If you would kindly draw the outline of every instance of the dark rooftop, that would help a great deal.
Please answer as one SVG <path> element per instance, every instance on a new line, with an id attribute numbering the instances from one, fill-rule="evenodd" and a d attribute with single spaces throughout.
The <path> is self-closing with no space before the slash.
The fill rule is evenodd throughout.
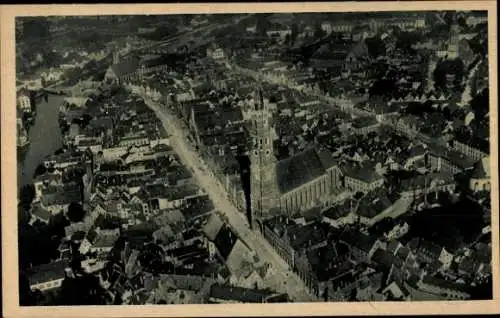
<path id="1" fill-rule="evenodd" d="M 30 284 L 33 285 L 46 282 L 64 278 L 65 276 L 65 270 L 68 265 L 66 261 L 58 261 L 51 263 L 47 264 L 43 264 L 30 270 L 29 277 Z"/>
<path id="2" fill-rule="evenodd" d="M 211 285 L 210 294 L 209 294 L 211 298 L 223 300 L 228 301 L 234 301 L 244 303 L 264 303 L 267 297 L 271 296 L 275 293 L 265 290 L 260 290 L 250 289 L 239 287 L 228 286 L 217 284 Z"/>

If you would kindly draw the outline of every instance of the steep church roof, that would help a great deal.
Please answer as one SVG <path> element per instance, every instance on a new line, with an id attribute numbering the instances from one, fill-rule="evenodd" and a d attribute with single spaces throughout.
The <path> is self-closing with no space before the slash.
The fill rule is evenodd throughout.
<path id="1" fill-rule="evenodd" d="M 327 169 L 335 165 L 335 163 L 329 154 L 325 152 L 320 152 L 311 148 L 283 160 L 278 163 L 276 168 L 278 189 L 279 189 L 281 193 L 287 193 L 319 177 L 324 174 Z"/>

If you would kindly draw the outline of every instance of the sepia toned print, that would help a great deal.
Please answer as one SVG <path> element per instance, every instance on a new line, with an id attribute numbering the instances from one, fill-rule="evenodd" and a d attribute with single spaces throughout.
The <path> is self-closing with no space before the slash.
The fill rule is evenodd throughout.
<path id="1" fill-rule="evenodd" d="M 490 109 L 497 110 L 490 99 L 491 59 L 488 42 L 491 35 L 487 10 L 444 10 L 259 13 L 16 16 L 15 21 L 15 97 L 16 111 L 18 300 L 21 308 L 44 306 L 84 306 L 250 304 L 416 302 L 493 300 L 494 253 L 498 222 L 492 217 L 493 167 Z"/>

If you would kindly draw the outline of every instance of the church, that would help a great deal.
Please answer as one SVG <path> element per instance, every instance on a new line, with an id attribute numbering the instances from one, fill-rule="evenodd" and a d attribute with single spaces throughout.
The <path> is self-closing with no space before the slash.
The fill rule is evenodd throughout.
<path id="1" fill-rule="evenodd" d="M 132 55 L 125 59 L 121 59 L 119 53 L 115 52 L 113 55 L 113 63 L 106 71 L 104 79 L 107 82 L 120 83 L 132 81 L 140 78 L 141 76 L 155 72 L 162 71 L 166 71 L 170 68 L 168 66 L 169 56 L 165 55 L 147 55 L 139 57 L 140 56 Z"/>
<path id="2" fill-rule="evenodd" d="M 329 151 L 309 148 L 283 160 L 278 161 L 274 153 L 273 138 L 275 134 L 268 100 L 263 97 L 261 88 L 254 95 L 254 106 L 250 113 L 251 123 L 251 133 L 253 146 L 249 155 L 251 164 L 251 201 L 253 220 L 270 217 L 276 214 L 285 214 L 292 215 L 298 212 L 306 210 L 318 205 L 323 205 L 328 202 L 341 186 L 341 171 Z"/>

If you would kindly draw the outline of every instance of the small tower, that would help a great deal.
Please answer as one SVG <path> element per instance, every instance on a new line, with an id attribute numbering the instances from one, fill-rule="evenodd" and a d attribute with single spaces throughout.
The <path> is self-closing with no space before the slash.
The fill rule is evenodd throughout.
<path id="1" fill-rule="evenodd" d="M 258 88 L 254 93 L 254 104 L 251 113 L 252 123 L 251 127 L 252 147 L 250 155 L 251 169 L 251 185 L 252 219 L 254 221 L 268 213 L 270 209 L 276 207 L 277 190 L 276 175 L 276 165 L 277 161 L 274 154 L 273 143 L 273 134 L 272 132 L 274 128 L 271 124 L 271 114 L 269 110 L 269 104 L 267 100 L 264 100 L 260 84 Z"/>

